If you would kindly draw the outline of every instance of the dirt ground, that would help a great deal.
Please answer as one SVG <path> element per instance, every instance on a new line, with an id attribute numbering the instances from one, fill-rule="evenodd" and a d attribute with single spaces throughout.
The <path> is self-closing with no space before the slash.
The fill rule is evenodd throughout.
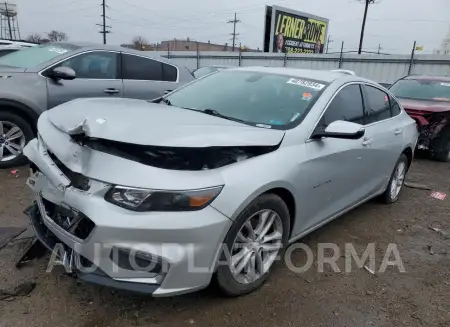
<path id="1" fill-rule="evenodd" d="M 37 284 L 36 289 L 28 296 L 0 302 L 0 327 L 19 326 L 96 327 L 155 326 L 328 326 L 332 327 L 349 326 L 450 326 L 450 165 L 424 160 L 416 160 L 407 180 L 428 184 L 435 191 L 449 193 L 449 197 L 442 201 L 430 197 L 431 191 L 408 188 L 403 189 L 400 200 L 395 205 L 382 205 L 372 201 L 338 219 L 301 240 L 312 248 L 316 257 L 318 243 L 337 243 L 343 253 L 336 263 L 342 271 L 345 267 L 344 243 L 352 243 L 360 256 L 369 243 L 376 242 L 376 275 L 354 265 L 351 273 L 332 272 L 328 265 L 323 273 L 317 272 L 317 265 L 304 273 L 294 273 L 284 265 L 280 265 L 260 290 L 247 296 L 229 299 L 221 297 L 214 287 L 193 294 L 172 298 L 153 298 L 115 291 L 94 285 L 78 283 L 57 269 L 45 274 L 48 257 L 20 270 L 13 268 L 22 244 L 15 242 L 0 250 L 0 288 L 12 287 L 25 280 L 34 280 Z M 27 168 L 20 167 L 20 177 L 15 177 L 8 171 L 0 171 L 0 227 L 27 225 L 22 211 L 30 203 L 31 195 L 24 185 Z M 389 243 L 396 243 L 406 271 L 402 273 L 395 267 L 388 267 L 385 273 L 379 273 L 379 267 Z M 307 259 L 303 251 L 293 251 L 292 263 L 301 267 Z M 430 229 L 439 228 L 441 232 Z"/>

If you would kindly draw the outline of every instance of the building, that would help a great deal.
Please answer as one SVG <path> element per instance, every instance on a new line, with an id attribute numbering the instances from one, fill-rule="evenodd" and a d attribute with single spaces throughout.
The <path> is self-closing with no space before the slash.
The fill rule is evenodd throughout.
<path id="1" fill-rule="evenodd" d="M 233 51 L 232 46 L 227 43 L 223 44 L 216 44 L 209 42 L 202 42 L 188 39 L 177 39 L 162 41 L 156 44 L 150 44 L 142 45 L 140 50 L 149 51 L 197 51 L 197 44 L 198 46 L 198 50 L 202 52 L 207 51 Z M 243 46 L 241 51 L 258 51 Z M 121 46 L 131 48 L 135 48 L 134 44 L 124 44 Z M 235 47 L 235 51 L 239 51 L 239 43 Z"/>

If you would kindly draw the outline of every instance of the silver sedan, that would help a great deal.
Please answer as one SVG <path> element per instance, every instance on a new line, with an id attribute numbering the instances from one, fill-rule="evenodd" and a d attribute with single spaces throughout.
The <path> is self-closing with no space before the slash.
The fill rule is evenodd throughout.
<path id="1" fill-rule="evenodd" d="M 24 153 L 31 160 L 32 173 L 27 183 L 37 196 L 28 212 L 39 239 L 53 251 L 58 242 L 63 244 L 60 254 L 67 269 L 74 269 L 79 277 L 91 282 L 163 296 L 191 292 L 206 287 L 213 278 L 227 295 L 240 295 L 254 291 L 265 281 L 275 261 L 289 244 L 370 199 L 378 196 L 386 203 L 396 203 L 412 160 L 418 135 L 415 123 L 405 112 L 390 92 L 374 82 L 343 72 L 300 70 L 284 68 L 248 67 L 223 70 L 192 82 L 151 102 L 127 99 L 81 99 L 68 102 L 42 114 L 38 123 L 38 136 L 25 147 Z"/>

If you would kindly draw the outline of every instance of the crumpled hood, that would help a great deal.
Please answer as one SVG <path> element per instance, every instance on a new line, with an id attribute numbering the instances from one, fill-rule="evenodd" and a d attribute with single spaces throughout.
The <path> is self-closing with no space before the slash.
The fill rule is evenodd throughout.
<path id="1" fill-rule="evenodd" d="M 399 99 L 400 103 L 401 103 L 405 110 L 412 110 L 432 112 L 441 112 L 450 111 L 450 101 L 425 101 L 419 100 L 403 99 Z"/>
<path id="2" fill-rule="evenodd" d="M 109 98 L 91 98 L 74 100 L 56 107 L 44 113 L 40 119 L 49 119 L 54 126 L 63 131 L 70 134 L 84 134 L 89 137 L 142 145 L 151 145 L 177 147 L 246 146 L 275 145 L 280 143 L 284 135 L 284 131 L 259 128 L 212 116 L 202 113 L 161 104 L 151 103 L 141 100 Z"/>

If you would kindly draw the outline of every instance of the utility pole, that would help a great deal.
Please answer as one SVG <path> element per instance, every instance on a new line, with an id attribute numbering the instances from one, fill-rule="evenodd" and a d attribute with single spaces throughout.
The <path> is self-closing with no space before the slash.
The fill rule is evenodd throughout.
<path id="1" fill-rule="evenodd" d="M 106 18 L 110 18 L 106 16 L 106 9 L 107 5 L 106 4 L 106 0 L 102 0 L 102 20 L 102 24 L 96 24 L 96 25 L 101 27 L 102 29 L 99 33 L 103 34 L 103 44 L 106 44 L 106 34 L 110 33 L 110 31 L 106 29 L 108 28 L 111 28 L 111 26 L 106 25 Z"/>
<path id="2" fill-rule="evenodd" d="M 13 40 L 12 35 L 12 31 L 10 19 L 8 8 L 8 5 L 6 1 L 5 2 L 5 7 L 7 18 L 9 33 L 9 39 L 12 41 Z"/>
<path id="3" fill-rule="evenodd" d="M 236 32 L 236 24 L 240 22 L 242 22 L 241 21 L 237 19 L 237 15 L 235 12 L 234 16 L 234 20 L 231 20 L 227 22 L 229 23 L 233 23 L 233 33 L 229 33 L 233 36 L 232 39 L 233 43 L 232 48 L 233 53 L 235 50 L 235 46 L 236 36 L 240 35 L 237 33 Z"/>
<path id="4" fill-rule="evenodd" d="M 329 35 L 327 41 L 326 49 L 326 53 L 328 53 L 329 49 L 329 44 L 333 42 L 332 38 L 331 40 L 331 35 Z"/>
<path id="5" fill-rule="evenodd" d="M 380 54 L 381 48 L 382 50 L 381 44 L 379 44 L 378 49 L 378 54 Z"/>
<path id="6" fill-rule="evenodd" d="M 375 0 L 360 0 L 365 2 L 365 7 L 364 14 L 361 31 L 360 42 L 359 47 L 358 54 L 361 54 L 362 50 L 364 36 L 364 32 L 366 23 L 367 16 L 369 5 L 375 3 Z"/>

